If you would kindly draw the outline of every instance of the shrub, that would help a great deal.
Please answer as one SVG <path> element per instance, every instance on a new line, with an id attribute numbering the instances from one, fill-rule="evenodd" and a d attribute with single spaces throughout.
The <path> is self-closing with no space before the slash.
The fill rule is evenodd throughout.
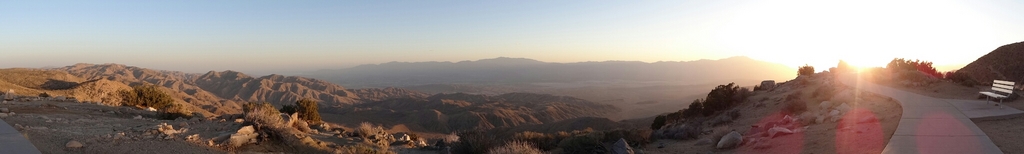
<path id="1" fill-rule="evenodd" d="M 544 152 L 539 149 L 530 144 L 531 143 L 520 141 L 512 141 L 507 143 L 503 146 L 493 148 L 489 150 L 488 150 L 487 154 L 541 154 Z"/>
<path id="2" fill-rule="evenodd" d="M 193 114 L 193 111 L 180 104 L 172 104 L 165 108 L 165 109 L 161 110 L 160 117 L 167 120 L 172 120 L 176 119 L 180 117 L 185 118 L 192 118 Z"/>
<path id="3" fill-rule="evenodd" d="M 383 130 L 384 129 L 378 126 L 375 126 L 372 124 L 368 122 L 363 122 L 356 128 L 355 133 L 356 133 L 360 136 L 358 137 L 369 137 L 369 136 L 377 133 L 378 132 Z"/>
<path id="4" fill-rule="evenodd" d="M 133 90 L 125 90 L 119 91 L 119 95 L 121 96 L 123 104 L 131 106 L 152 107 L 158 109 L 165 109 L 170 106 L 174 102 L 173 98 L 169 95 L 159 90 L 159 87 L 152 85 L 145 85 L 141 86 L 136 86 L 131 89 Z"/>
<path id="5" fill-rule="evenodd" d="M 798 76 L 811 75 L 813 75 L 815 71 L 813 66 L 810 66 L 805 64 L 805 65 L 798 68 Z"/>
<path id="6" fill-rule="evenodd" d="M 286 113 L 290 115 L 295 113 L 297 112 L 296 105 L 283 105 L 281 109 L 279 111 L 282 113 Z"/>
<path id="7" fill-rule="evenodd" d="M 376 149 L 372 147 L 362 144 L 356 144 L 358 145 L 344 146 L 340 148 L 340 153 L 351 154 L 393 154 L 394 152 L 384 150 L 384 151 Z"/>
<path id="8" fill-rule="evenodd" d="M 536 146 L 540 149 L 545 151 L 552 150 L 558 147 L 559 141 L 571 135 L 565 132 L 562 132 L 564 136 L 554 134 L 550 134 L 540 133 L 529 131 L 521 132 L 515 134 L 512 139 L 518 141 L 528 142 Z"/>
<path id="9" fill-rule="evenodd" d="M 472 130 L 470 131 L 464 131 L 458 133 L 459 141 L 454 144 L 451 148 L 453 153 L 484 153 L 488 152 L 488 150 L 498 146 L 500 146 L 501 141 L 497 140 L 493 135 L 489 135 L 479 130 Z"/>
<path id="10" fill-rule="evenodd" d="M 969 87 L 973 87 L 974 85 L 978 85 L 979 83 L 970 77 L 967 73 L 955 71 L 949 71 L 951 72 L 947 72 L 944 76 L 946 79 L 958 84 Z"/>
<path id="11" fill-rule="evenodd" d="M 666 116 L 664 115 L 660 115 L 655 118 L 653 124 L 652 122 L 651 128 L 652 130 L 656 130 L 662 127 L 666 124 Z"/>
<path id="12" fill-rule="evenodd" d="M 720 111 L 726 110 L 739 103 L 746 99 L 749 94 L 742 94 L 745 93 L 749 93 L 749 91 L 745 92 L 741 92 L 740 88 L 733 83 L 730 83 L 726 85 L 719 85 L 709 93 L 701 105 L 703 106 L 702 112 L 704 116 L 709 116 Z"/>
<path id="13" fill-rule="evenodd" d="M 652 130 L 640 129 L 631 129 L 627 130 L 621 129 L 613 130 L 604 132 L 603 142 L 615 142 L 619 139 L 625 139 L 631 146 L 636 147 L 642 147 L 650 143 L 651 143 L 651 135 L 653 132 Z"/>
<path id="14" fill-rule="evenodd" d="M 845 73 L 850 71 L 854 68 L 846 62 L 842 60 L 840 60 L 835 68 L 836 71 L 831 71 L 834 73 Z"/>
<path id="15" fill-rule="evenodd" d="M 41 93 L 37 96 L 45 98 L 51 97 L 48 93 L 44 92 L 42 93 Z"/>
<path id="16" fill-rule="evenodd" d="M 697 99 L 692 102 L 687 108 L 681 111 L 682 118 L 686 118 L 691 117 L 702 115 L 704 108 L 704 101 Z"/>
<path id="17" fill-rule="evenodd" d="M 248 122 L 259 128 L 267 128 L 267 129 L 284 126 L 284 121 L 281 117 L 280 113 L 274 106 L 269 103 L 265 102 L 260 103 L 251 102 L 242 106 L 245 110 L 244 119 Z"/>
<path id="18" fill-rule="evenodd" d="M 460 139 L 459 135 L 455 132 L 453 132 L 447 135 L 443 136 L 442 141 L 447 144 L 450 145 L 455 143 L 459 141 Z"/>
<path id="19" fill-rule="evenodd" d="M 943 78 L 943 74 L 939 73 L 933 66 L 932 68 L 932 62 L 916 60 L 912 61 L 901 58 L 895 58 L 887 64 L 886 69 L 888 69 L 892 72 L 896 72 L 911 71 L 916 70 L 926 74 L 933 77 L 939 78 Z"/>
<path id="20" fill-rule="evenodd" d="M 785 100 L 785 110 L 791 113 L 796 114 L 801 113 L 807 111 L 807 106 L 806 102 L 799 98 L 801 97 L 800 93 L 795 93 L 787 96 Z"/>
<path id="21" fill-rule="evenodd" d="M 559 147 L 563 149 L 563 153 L 605 153 L 607 148 L 601 143 L 601 138 L 594 135 L 587 134 L 585 135 L 578 135 L 567 138 L 563 140 L 559 143 Z"/>
<path id="22" fill-rule="evenodd" d="M 296 110 L 299 114 L 299 118 L 311 124 L 318 124 L 322 123 L 320 115 L 318 112 L 318 108 L 317 103 L 315 100 L 307 99 L 303 99 L 296 102 L 297 106 Z"/>

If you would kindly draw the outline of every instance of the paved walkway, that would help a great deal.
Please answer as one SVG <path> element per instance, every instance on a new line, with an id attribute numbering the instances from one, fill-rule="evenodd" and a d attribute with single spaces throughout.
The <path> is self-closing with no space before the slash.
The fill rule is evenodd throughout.
<path id="1" fill-rule="evenodd" d="M 4 121 L 0 118 L 0 153 L 23 154 L 40 154 L 41 152 L 28 140 L 19 132 Z"/>
<path id="2" fill-rule="evenodd" d="M 902 105 L 903 114 L 895 132 L 882 153 L 908 154 L 915 153 L 921 153 L 934 154 L 939 153 L 962 154 L 987 154 L 991 153 L 998 154 L 1003 153 L 991 140 L 986 134 L 973 123 L 970 119 L 979 118 L 1014 116 L 1024 114 L 1022 111 L 1009 107 L 1001 108 L 992 104 L 988 104 L 984 101 L 968 100 L 940 99 L 900 90 L 867 82 L 860 82 L 853 76 L 847 76 L 840 79 L 844 84 L 851 85 L 862 90 L 888 96 L 896 100 Z"/>

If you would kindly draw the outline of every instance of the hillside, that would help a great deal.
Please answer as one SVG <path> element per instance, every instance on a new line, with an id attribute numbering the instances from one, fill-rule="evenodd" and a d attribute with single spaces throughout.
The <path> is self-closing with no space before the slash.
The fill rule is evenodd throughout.
<path id="1" fill-rule="evenodd" d="M 1020 82 L 1024 82 L 1024 70 L 1020 69 L 1024 67 L 1024 46 L 1024 42 L 1016 42 L 1018 43 L 1007 44 L 999 47 L 962 68 L 957 72 L 965 72 L 972 78 L 977 81 L 984 83 L 991 83 L 991 81 L 996 79 L 1001 80 L 1007 80 L 1020 83 Z"/>
<path id="2" fill-rule="evenodd" d="M 436 132 L 445 133 L 458 130 L 487 129 L 551 123 L 569 119 L 585 117 L 601 117 L 619 112 L 619 109 L 609 105 L 600 104 L 572 97 L 525 93 L 512 93 L 495 96 L 456 93 L 454 94 L 438 94 L 425 98 L 392 99 L 378 102 L 359 104 L 342 109 L 337 115 L 328 116 L 335 118 L 345 117 L 345 120 L 339 120 L 353 125 L 360 122 L 369 121 L 386 125 L 403 125 L 415 131 Z"/>
<path id="3" fill-rule="evenodd" d="M 704 60 L 680 62 L 658 62 L 650 63 L 634 61 L 616 61 L 565 63 L 552 63 L 522 58 L 502 58 L 486 59 L 474 61 L 448 62 L 394 62 L 379 64 L 362 65 L 351 68 L 336 70 L 326 70 L 310 73 L 312 77 L 323 79 L 337 83 L 357 87 L 400 87 L 430 84 L 442 84 L 463 83 L 486 84 L 502 83 L 507 84 L 528 83 L 573 82 L 608 81 L 655 82 L 665 82 L 695 84 L 705 84 L 729 81 L 736 81 L 774 79 L 778 80 L 792 78 L 794 69 L 780 64 L 759 61 L 744 57 L 735 57 L 717 60 Z"/>

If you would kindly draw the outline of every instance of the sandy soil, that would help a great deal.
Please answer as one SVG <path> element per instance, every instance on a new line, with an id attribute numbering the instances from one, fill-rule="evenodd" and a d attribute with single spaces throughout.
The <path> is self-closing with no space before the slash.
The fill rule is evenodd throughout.
<path id="1" fill-rule="evenodd" d="M 827 84 L 830 80 L 828 76 L 817 75 L 807 82 L 806 86 L 785 90 L 778 89 L 766 92 L 758 92 L 745 103 L 737 107 L 741 109 L 742 116 L 731 124 L 715 127 L 712 133 L 702 135 L 701 139 L 713 139 L 712 145 L 695 145 L 700 139 L 682 141 L 677 140 L 661 139 L 642 149 L 648 153 L 880 153 L 894 132 L 902 114 L 902 107 L 892 99 L 880 95 L 864 92 L 859 96 L 860 100 L 856 103 L 851 104 L 854 109 L 848 112 L 837 122 L 827 121 L 816 125 L 814 120 L 801 120 L 797 125 L 807 126 L 805 130 L 797 133 L 770 138 L 751 135 L 752 126 L 780 120 L 787 115 L 794 117 L 798 116 L 784 111 L 786 101 L 785 97 L 794 94 L 799 96 L 808 106 L 809 112 L 822 112 L 816 109 L 822 100 L 827 100 L 828 96 L 815 96 L 815 91 L 826 91 L 818 89 L 828 85 L 838 85 L 837 83 Z M 736 131 L 744 135 L 744 144 L 735 149 L 721 150 L 714 147 L 717 142 L 717 138 L 732 130 Z M 751 139 L 757 139 L 759 144 L 745 144 Z M 866 119 L 874 118 L 867 123 L 856 119 Z M 836 91 L 840 91 L 844 86 L 836 86 Z M 665 148 L 657 148 L 664 143 Z"/>

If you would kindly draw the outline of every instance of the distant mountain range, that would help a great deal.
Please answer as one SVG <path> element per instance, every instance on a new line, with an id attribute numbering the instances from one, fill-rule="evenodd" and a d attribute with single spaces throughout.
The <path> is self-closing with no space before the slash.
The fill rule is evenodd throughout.
<path id="1" fill-rule="evenodd" d="M 340 111 L 330 117 L 343 118 L 336 121 L 346 121 L 353 125 L 363 121 L 371 121 L 388 125 L 396 125 L 401 124 L 416 131 L 439 132 L 445 133 L 460 130 L 503 128 L 530 125 L 548 124 L 566 120 L 587 117 L 602 117 L 619 112 L 621 110 L 613 106 L 601 104 L 573 97 L 526 93 L 511 93 L 494 96 L 455 93 L 453 94 L 438 94 L 424 98 L 393 99 L 377 102 L 358 104 Z M 596 118 L 609 121 L 605 118 Z M 591 125 L 584 126 L 599 127 Z"/>
<path id="2" fill-rule="evenodd" d="M 565 63 L 552 63 L 522 58 L 502 58 L 486 59 L 474 61 L 448 62 L 396 62 L 362 65 L 346 69 L 332 70 L 323 70 L 311 73 L 307 76 L 317 78 L 352 87 L 403 87 L 430 84 L 453 84 L 457 83 L 480 84 L 507 84 L 530 83 L 573 82 L 606 81 L 651 82 L 667 82 L 691 84 L 705 84 L 740 80 L 789 79 L 795 76 L 795 69 L 784 65 L 755 60 L 745 57 L 735 57 L 717 60 L 703 60 L 680 62 L 660 62 L 650 63 L 634 61 L 616 61 Z"/>

